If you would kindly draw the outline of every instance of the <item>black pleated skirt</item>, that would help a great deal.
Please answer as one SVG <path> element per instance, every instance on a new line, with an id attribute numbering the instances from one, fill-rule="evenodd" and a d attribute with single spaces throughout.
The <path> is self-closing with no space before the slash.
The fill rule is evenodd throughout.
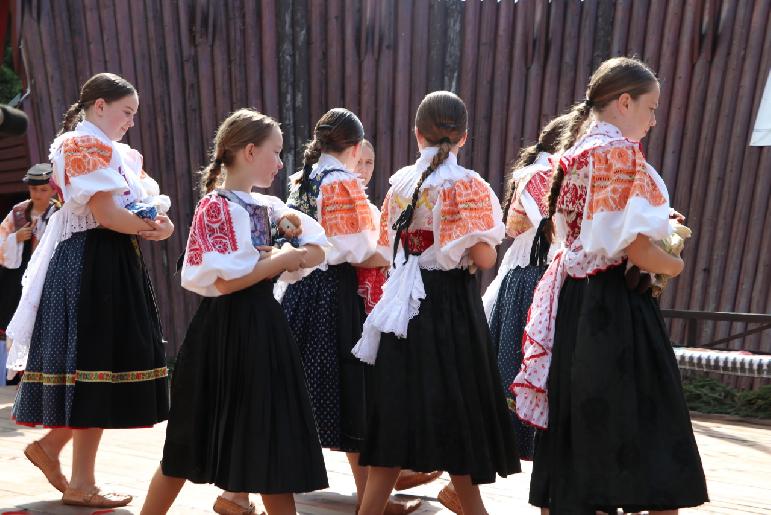
<path id="1" fill-rule="evenodd" d="M 410 321 L 406 340 L 383 333 L 371 383 L 371 397 L 368 406 L 367 434 L 361 454 L 361 465 L 404 468 L 424 472 L 443 470 L 455 475 L 470 475 L 474 484 L 494 482 L 496 474 L 503 476 L 521 471 L 513 431 L 496 364 L 496 357 L 475 279 L 465 270 L 439 271 L 423 271 L 422 276 L 426 293 L 418 315 Z"/>
<path id="2" fill-rule="evenodd" d="M 708 501 L 705 478 L 682 389 L 679 371 L 657 303 L 650 293 L 640 294 L 626 289 L 623 264 L 586 279 L 567 278 L 560 294 L 554 345 L 548 385 L 549 427 L 538 436 L 529 501 L 536 506 L 549 507 L 554 514 L 592 514 L 597 510 L 615 513 L 618 507 L 630 512 L 673 509 L 697 506 Z"/>
<path id="3" fill-rule="evenodd" d="M 150 426 L 167 418 L 169 404 L 166 366 L 161 327 L 152 286 L 135 237 L 104 229 L 93 229 L 76 233 L 57 246 L 48 268 L 30 345 L 28 362 L 12 413 L 19 424 L 55 427 L 129 428 Z"/>
<path id="4" fill-rule="evenodd" d="M 322 453 L 308 397 L 298 350 L 281 307 L 273 297 L 271 281 L 264 281 L 239 292 L 203 300 L 190 326 L 178 356 L 172 379 L 171 407 L 162 464 L 163 474 L 187 479 L 197 483 L 212 483 L 227 491 L 272 494 L 306 492 L 326 488 L 328 484 Z"/>

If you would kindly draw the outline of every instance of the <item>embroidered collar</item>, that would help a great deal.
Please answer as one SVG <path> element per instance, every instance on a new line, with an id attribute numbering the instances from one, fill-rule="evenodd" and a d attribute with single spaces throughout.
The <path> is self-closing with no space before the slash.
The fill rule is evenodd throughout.
<path id="1" fill-rule="evenodd" d="M 627 142 L 638 146 L 638 142 L 634 142 L 624 137 L 620 130 L 614 125 L 610 123 L 596 120 L 593 120 L 584 135 L 576 141 L 576 143 L 561 156 L 560 161 L 565 170 L 571 170 L 579 157 L 584 156 L 593 149 L 623 142 Z"/>

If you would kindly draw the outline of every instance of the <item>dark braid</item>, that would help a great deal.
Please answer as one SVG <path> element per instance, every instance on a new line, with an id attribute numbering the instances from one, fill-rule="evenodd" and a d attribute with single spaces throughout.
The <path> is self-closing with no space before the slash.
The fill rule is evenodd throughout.
<path id="1" fill-rule="evenodd" d="M 555 118 L 545 125 L 540 134 L 536 144 L 523 148 L 520 152 L 513 166 L 507 180 L 506 195 L 502 204 L 503 208 L 503 216 L 504 224 L 508 216 L 508 212 L 512 202 L 517 185 L 514 174 L 519 170 L 533 164 L 541 152 L 546 152 L 550 154 L 556 153 L 560 146 L 560 138 L 571 118 L 569 113 Z M 537 201 L 541 199 L 534 199 Z"/>
<path id="2" fill-rule="evenodd" d="M 80 102 L 75 102 L 77 103 L 72 104 L 65 113 L 57 135 L 60 135 L 66 132 L 71 131 L 80 120 L 82 116 L 82 108 Z"/>
<path id="3" fill-rule="evenodd" d="M 439 145 L 439 149 L 426 169 L 421 175 L 413 192 L 410 204 L 402 211 L 392 227 L 396 232 L 394 240 L 393 259 L 395 265 L 398 247 L 403 231 L 407 230 L 411 224 L 420 194 L 421 187 L 426 179 L 446 160 L 449 155 L 452 145 L 448 138 L 444 138 Z M 410 250 L 405 242 L 404 249 L 405 255 L 409 255 Z"/>
<path id="4" fill-rule="evenodd" d="M 302 176 L 298 179 L 301 191 L 309 192 L 309 178 L 312 170 L 312 166 L 318 162 L 322 153 L 322 147 L 316 136 L 312 141 L 307 144 L 303 154 L 303 171 Z"/>
<path id="5" fill-rule="evenodd" d="M 566 115 L 567 119 L 559 136 L 558 148 L 561 153 L 572 147 L 578 138 L 591 113 L 591 103 L 586 101 L 574 105 L 570 112 Z M 536 237 L 545 237 L 551 244 L 554 240 L 555 234 L 555 229 L 553 221 L 553 217 L 555 213 L 558 199 L 567 170 L 565 170 L 564 165 L 560 162 L 557 166 L 553 174 L 548 198 L 548 211 L 545 223 L 540 223 L 539 228 L 544 234 L 539 233 Z"/>
<path id="6" fill-rule="evenodd" d="M 201 186 L 202 194 L 204 195 L 214 190 L 220 181 L 220 177 L 222 174 L 222 157 L 213 159 L 201 173 Z"/>

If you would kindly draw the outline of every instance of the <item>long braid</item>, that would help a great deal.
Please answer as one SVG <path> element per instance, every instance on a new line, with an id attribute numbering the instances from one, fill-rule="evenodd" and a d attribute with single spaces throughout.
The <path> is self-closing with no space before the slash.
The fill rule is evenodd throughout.
<path id="1" fill-rule="evenodd" d="M 506 187 L 506 194 L 502 203 L 503 209 L 503 217 L 504 221 L 507 219 L 509 210 L 517 187 L 517 182 L 515 179 L 514 172 L 532 164 L 536 161 L 538 154 L 543 151 L 540 140 L 537 144 L 522 148 L 515 162 L 511 167 L 511 171 L 508 177 Z"/>
<path id="2" fill-rule="evenodd" d="M 560 136 L 558 145 L 559 151 L 563 152 L 572 147 L 575 142 L 578 138 L 591 113 L 591 101 L 585 101 L 575 105 L 568 115 L 569 121 Z M 557 166 L 552 178 L 548 200 L 548 213 L 546 218 L 546 222 L 541 224 L 539 228 L 550 243 L 554 241 L 555 234 L 555 229 L 553 221 L 553 217 L 556 211 L 557 203 L 564 179 L 567 171 L 560 162 Z"/>
<path id="3" fill-rule="evenodd" d="M 298 180 L 300 188 L 300 190 L 306 193 L 310 193 L 310 183 L 309 179 L 312 170 L 312 166 L 318 162 L 322 153 L 322 146 L 318 139 L 314 138 L 306 147 L 303 154 L 303 172 Z"/>
<path id="4" fill-rule="evenodd" d="M 222 171 L 223 165 L 231 164 L 233 154 L 226 149 L 224 151 L 221 146 L 216 144 L 211 156 L 211 162 L 201 171 L 201 187 L 202 195 L 205 195 L 214 190 L 221 181 Z"/>
<path id="5" fill-rule="evenodd" d="M 439 149 L 426 169 L 421 175 L 413 192 L 410 204 L 402 211 L 392 227 L 396 232 L 394 240 L 393 260 L 395 264 L 398 247 L 403 231 L 407 230 L 411 224 L 420 194 L 420 191 L 425 180 L 446 160 L 449 155 L 452 145 L 448 138 L 443 138 L 439 145 Z M 405 243 L 404 248 L 405 255 L 409 254 L 410 251 Z"/>
<path id="6" fill-rule="evenodd" d="M 209 193 L 214 190 L 219 181 L 222 169 L 222 164 L 218 160 L 209 164 L 202 173 L 201 188 L 204 195 Z"/>
<path id="7" fill-rule="evenodd" d="M 83 108 L 80 100 L 70 106 L 64 115 L 57 136 L 72 130 L 80 119 L 82 115 Z"/>

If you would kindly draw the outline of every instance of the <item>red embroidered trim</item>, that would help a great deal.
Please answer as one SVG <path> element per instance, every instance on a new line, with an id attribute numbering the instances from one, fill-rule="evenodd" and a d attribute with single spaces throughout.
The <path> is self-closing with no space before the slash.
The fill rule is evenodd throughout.
<path id="1" fill-rule="evenodd" d="M 201 200 L 196 210 L 188 241 L 186 253 L 186 260 L 188 265 L 196 266 L 201 264 L 205 253 L 210 252 L 216 252 L 220 254 L 229 254 L 238 250 L 238 246 L 231 215 L 226 199 L 216 195 L 208 195 Z"/>
<path id="2" fill-rule="evenodd" d="M 541 215 L 545 217 L 548 213 L 548 196 L 551 185 L 551 180 L 552 170 L 540 171 L 534 174 L 532 178 L 528 182 L 525 188 L 526 190 L 536 202 Z"/>
<path id="3" fill-rule="evenodd" d="M 426 230 L 413 230 L 411 231 L 406 231 L 401 234 L 400 238 L 402 245 L 407 247 L 411 253 L 419 254 L 424 252 L 434 244 L 434 236 L 432 231 Z"/>
<path id="4" fill-rule="evenodd" d="M 368 315 L 383 295 L 382 289 L 387 277 L 383 269 L 377 268 L 366 268 L 356 267 L 358 287 L 357 293 L 364 299 L 365 311 Z"/>

